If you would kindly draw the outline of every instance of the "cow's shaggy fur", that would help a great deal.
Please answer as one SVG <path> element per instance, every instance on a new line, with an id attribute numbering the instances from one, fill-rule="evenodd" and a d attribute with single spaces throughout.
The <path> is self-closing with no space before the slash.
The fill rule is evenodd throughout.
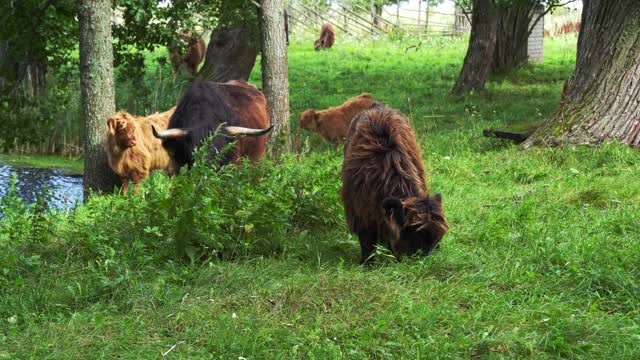
<path id="1" fill-rule="evenodd" d="M 344 104 L 324 110 L 318 111 L 314 109 L 310 109 L 302 113 L 301 118 L 299 123 L 299 127 L 317 133 L 326 140 L 334 142 L 343 142 L 352 119 L 361 112 L 371 107 L 374 102 L 371 93 L 364 93 L 348 100 Z"/>
<path id="2" fill-rule="evenodd" d="M 344 159 L 342 171 L 343 184 L 341 193 L 349 229 L 359 237 L 361 248 L 361 263 L 366 262 L 371 256 L 378 240 L 386 240 L 396 257 L 417 253 L 428 254 L 439 242 L 449 228 L 442 209 L 440 193 L 433 196 L 428 194 L 420 150 L 409 122 L 399 111 L 376 105 L 369 110 L 363 112 L 354 119 L 349 130 L 344 150 Z"/>
<path id="3" fill-rule="evenodd" d="M 316 51 L 322 48 L 327 49 L 331 48 L 334 44 L 335 40 L 335 31 L 330 23 L 324 23 L 321 28 L 320 36 L 314 43 L 314 47 Z"/>
<path id="4" fill-rule="evenodd" d="M 269 129 L 270 123 L 266 98 L 263 93 L 254 86 L 244 81 L 233 80 L 226 83 L 219 83 L 208 81 L 197 81 L 191 84 L 186 93 L 180 101 L 174 114 L 170 119 L 168 129 L 183 129 L 188 130 L 188 134 L 183 137 L 163 140 L 163 145 L 171 154 L 177 166 L 193 165 L 193 151 L 210 135 L 223 126 L 237 126 L 255 129 Z M 266 151 L 267 134 L 255 137 L 250 136 L 235 138 L 220 132 L 212 141 L 210 145 L 211 154 L 215 156 L 234 140 L 236 143 L 231 150 L 223 154 L 219 162 L 221 166 L 233 162 L 244 156 L 253 161 L 258 161 L 263 157 Z"/>
<path id="5" fill-rule="evenodd" d="M 157 113 L 144 117 L 135 116 L 123 111 L 118 112 L 107 120 L 107 131 L 104 146 L 107 153 L 109 164 L 113 171 L 120 176 L 123 186 L 123 193 L 127 193 L 129 180 L 137 185 L 148 176 L 152 170 L 165 170 L 172 174 L 175 170 L 171 163 L 169 155 L 162 145 L 161 141 L 152 135 L 151 126 L 162 129 L 166 129 L 170 118 L 176 108 L 174 107 L 162 113 Z"/>

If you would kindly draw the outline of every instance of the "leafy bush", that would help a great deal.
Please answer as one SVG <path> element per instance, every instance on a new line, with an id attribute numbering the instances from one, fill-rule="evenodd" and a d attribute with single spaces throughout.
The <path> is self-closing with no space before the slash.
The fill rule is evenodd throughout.
<path id="1" fill-rule="evenodd" d="M 157 172 L 141 187 L 139 195 L 126 197 L 119 195 L 94 196 L 84 205 L 67 213 L 45 209 L 46 196 L 29 207 L 23 204 L 14 191 L 2 200 L 2 211 L 5 215 L 0 220 L 0 249 L 4 283 L 17 282 L 21 276 L 29 276 L 30 268 L 25 265 L 28 259 L 38 259 L 45 272 L 47 266 L 58 266 L 71 258 L 75 264 L 88 264 L 94 285 L 106 292 L 116 291 L 131 271 L 154 267 L 161 263 L 187 260 L 193 262 L 277 254 L 297 239 L 303 229 L 331 226 L 340 227 L 344 224 L 339 193 L 339 172 L 340 160 L 335 151 L 310 155 L 300 162 L 292 155 L 285 155 L 277 162 L 266 159 L 257 164 L 245 163 L 220 168 L 205 161 L 205 155 L 201 152 L 193 168 L 171 179 Z M 67 248 L 66 252 L 49 250 Z"/>

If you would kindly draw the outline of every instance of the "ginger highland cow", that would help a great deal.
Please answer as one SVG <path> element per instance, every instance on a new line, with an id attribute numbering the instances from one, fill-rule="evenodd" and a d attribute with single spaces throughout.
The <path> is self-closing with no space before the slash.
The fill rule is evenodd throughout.
<path id="1" fill-rule="evenodd" d="M 324 110 L 318 111 L 314 109 L 310 109 L 302 113 L 299 124 L 299 128 L 318 133 L 323 139 L 333 142 L 343 142 L 350 124 L 354 117 L 364 110 L 368 109 L 373 105 L 374 101 L 370 93 L 364 93 L 348 100 L 344 104 Z"/>
<path id="2" fill-rule="evenodd" d="M 161 129 L 166 129 L 170 118 L 176 110 L 176 106 L 167 111 L 162 113 L 156 113 L 146 117 L 138 117 L 122 111 L 115 114 L 107 120 L 107 132 L 104 144 L 110 166 L 115 173 L 119 175 L 122 181 L 122 190 L 125 195 L 128 191 L 128 184 L 130 180 L 136 185 L 149 176 L 150 172 L 154 170 L 165 170 L 171 174 L 175 171 L 167 152 L 163 147 L 161 141 L 152 135 L 152 125 Z"/>

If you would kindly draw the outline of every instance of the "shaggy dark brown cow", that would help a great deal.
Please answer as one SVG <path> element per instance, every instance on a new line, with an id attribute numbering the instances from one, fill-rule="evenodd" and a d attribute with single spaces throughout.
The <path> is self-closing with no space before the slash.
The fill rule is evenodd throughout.
<path id="1" fill-rule="evenodd" d="M 359 238 L 361 249 L 361 263 L 366 262 L 374 252 L 374 247 L 378 240 L 383 240 L 388 244 L 396 257 L 413 254 L 419 251 L 426 255 L 436 246 L 449 228 L 441 204 L 441 195 L 430 196 L 427 189 L 424 169 L 419 148 L 408 120 L 397 110 L 387 108 L 381 105 L 376 105 L 371 109 L 363 112 L 354 119 L 349 130 L 344 150 L 344 159 L 342 171 L 343 184 L 341 193 L 348 225 Z"/>
<path id="2" fill-rule="evenodd" d="M 302 113 L 299 124 L 299 128 L 318 133 L 323 139 L 334 142 L 340 142 L 344 141 L 349 126 L 354 117 L 364 110 L 371 107 L 374 102 L 371 93 L 364 93 L 346 101 L 344 104 L 324 110 L 318 111 L 314 109 L 310 109 Z"/>
<path id="3" fill-rule="evenodd" d="M 335 41 L 335 32 L 332 25 L 329 23 L 322 24 L 320 36 L 314 43 L 315 50 L 317 51 L 321 48 L 328 49 L 332 47 Z"/>
<path id="4" fill-rule="evenodd" d="M 187 42 L 186 52 L 184 56 L 182 54 L 181 47 L 175 44 L 169 49 L 169 58 L 172 65 L 172 69 L 174 77 L 181 67 L 184 66 L 192 76 L 196 74 L 198 66 L 204 58 L 206 53 L 206 44 L 203 38 L 194 38 L 191 32 L 185 33 L 178 33 L 178 36 Z"/>
<path id="5" fill-rule="evenodd" d="M 152 170 L 167 170 L 170 174 L 174 172 L 169 155 L 162 145 L 161 141 L 153 137 L 151 130 L 152 126 L 163 129 L 167 127 L 169 120 L 176 108 L 176 106 L 165 112 L 153 114 L 146 117 L 138 117 L 125 112 L 118 112 L 107 120 L 107 132 L 104 144 L 110 166 L 116 174 L 120 176 L 123 185 L 122 190 L 125 195 L 128 190 L 128 184 L 131 180 L 136 186 L 149 175 Z"/>
<path id="6" fill-rule="evenodd" d="M 226 83 L 219 83 L 207 81 L 197 81 L 191 84 L 186 93 L 180 101 L 174 114 L 170 119 L 168 129 L 163 131 L 153 130 L 156 137 L 162 139 L 164 147 L 168 150 L 178 167 L 193 164 L 193 152 L 206 138 L 217 130 L 221 131 L 212 141 L 210 148 L 211 155 L 215 156 L 239 136 L 234 147 L 218 161 L 221 166 L 235 161 L 239 158 L 245 156 L 252 161 L 258 161 L 263 157 L 266 151 L 266 134 L 271 130 L 267 104 L 264 94 L 254 86 L 243 81 L 233 80 Z"/>

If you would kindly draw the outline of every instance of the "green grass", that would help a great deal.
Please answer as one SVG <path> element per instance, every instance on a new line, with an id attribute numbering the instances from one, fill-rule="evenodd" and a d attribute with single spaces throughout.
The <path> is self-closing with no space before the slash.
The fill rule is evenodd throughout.
<path id="1" fill-rule="evenodd" d="M 424 259 L 404 259 L 400 264 L 380 256 L 377 266 L 367 269 L 358 266 L 358 242 L 346 229 L 339 202 L 341 149 L 310 135 L 311 148 L 298 163 L 288 158 L 278 165 L 266 162 L 266 175 L 309 179 L 300 207 L 315 211 L 288 223 L 283 232 L 274 230 L 250 236 L 283 244 L 275 251 L 248 253 L 226 260 L 184 261 L 179 258 L 148 259 L 172 247 L 171 237 L 191 236 L 162 226 L 157 206 L 138 212 L 174 184 L 155 176 L 144 196 L 130 199 L 107 197 L 95 199 L 71 215 L 51 215 L 50 243 L 32 242 L 20 247 L 20 269 L 7 266 L 0 296 L 0 358 L 85 358 L 158 359 L 169 350 L 165 358 L 404 359 L 565 358 L 640 359 L 640 234 L 639 152 L 619 145 L 522 150 L 506 141 L 481 137 L 482 128 L 537 124 L 556 109 L 563 80 L 572 74 L 576 41 L 564 38 L 546 42 L 544 64 L 528 67 L 488 83 L 486 94 L 456 100 L 446 95 L 460 68 L 465 48 L 464 41 L 434 41 L 405 53 L 406 43 L 339 41 L 331 51 L 314 52 L 309 42 L 294 42 L 290 48 L 291 108 L 294 121 L 307 107 L 325 108 L 365 91 L 410 115 L 420 140 L 431 190 L 441 192 L 451 229 L 438 252 Z M 251 178 L 230 178 L 243 181 L 236 201 L 232 190 L 205 187 L 190 204 L 206 203 L 212 191 L 227 193 L 231 202 L 246 203 L 249 198 L 288 197 L 288 189 L 280 179 L 265 179 L 256 174 L 254 191 Z M 205 204 L 193 222 L 207 224 L 245 213 L 225 214 Z M 0 230 L 0 244 L 18 248 L 10 239 L 31 223 L 24 228 Z M 267 219 L 284 209 L 264 209 Z M 277 192 L 268 194 L 271 185 Z"/>
<path id="2" fill-rule="evenodd" d="M 50 155 L 36 155 L 14 154 L 0 154 L 0 164 L 6 164 L 18 167 L 50 168 L 56 168 L 70 174 L 82 174 L 84 167 L 84 160 L 80 158 L 67 157 Z"/>

